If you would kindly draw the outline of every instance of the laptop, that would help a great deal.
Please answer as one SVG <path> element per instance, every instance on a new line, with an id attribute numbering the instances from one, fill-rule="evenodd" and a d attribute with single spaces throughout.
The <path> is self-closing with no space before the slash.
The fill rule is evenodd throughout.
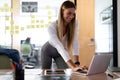
<path id="1" fill-rule="evenodd" d="M 107 69 L 110 63 L 110 62 L 112 55 L 113 54 L 97 54 L 95 55 L 94 55 L 92 59 L 89 67 L 87 71 L 81 70 L 76 71 L 78 72 L 74 72 L 82 75 L 91 75 L 100 73 L 104 73 Z"/>

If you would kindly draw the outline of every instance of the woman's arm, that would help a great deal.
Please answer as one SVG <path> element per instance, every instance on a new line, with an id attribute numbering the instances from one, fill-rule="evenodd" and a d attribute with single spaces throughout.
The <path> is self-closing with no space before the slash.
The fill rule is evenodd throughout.
<path id="1" fill-rule="evenodd" d="M 74 57 L 73 56 L 74 64 L 76 64 L 78 67 L 80 65 L 79 58 L 79 47 L 81 46 L 79 46 L 78 33 L 78 22 L 76 22 L 76 25 L 74 37 L 73 46 L 72 45 L 73 49 L 73 53 Z"/>
<path id="2" fill-rule="evenodd" d="M 79 59 L 79 55 L 74 55 L 73 60 L 74 60 L 74 64 L 77 66 L 81 65 L 80 64 Z"/>
<path id="3" fill-rule="evenodd" d="M 79 54 L 80 45 L 79 44 L 78 33 L 79 29 L 78 26 L 78 22 L 76 22 L 76 25 L 74 37 L 72 48 L 73 48 L 73 55 L 74 55 L 78 56 Z"/>
<path id="4" fill-rule="evenodd" d="M 78 62 L 79 60 L 79 55 L 74 55 L 74 60 L 73 58 L 74 62 Z"/>
<path id="5" fill-rule="evenodd" d="M 80 69 L 82 70 L 83 68 L 84 67 L 76 66 L 75 65 L 71 59 L 66 62 L 70 68 L 74 71 L 76 71 Z"/>

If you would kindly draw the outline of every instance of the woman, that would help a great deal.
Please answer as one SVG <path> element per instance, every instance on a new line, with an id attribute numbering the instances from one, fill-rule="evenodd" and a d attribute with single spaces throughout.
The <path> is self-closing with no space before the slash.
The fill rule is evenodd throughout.
<path id="1" fill-rule="evenodd" d="M 58 68 L 63 69 L 70 67 L 73 71 L 77 71 L 78 69 L 82 69 L 79 65 L 79 59 L 78 54 L 79 56 L 79 51 L 78 34 L 78 24 L 76 22 L 76 14 L 75 12 L 76 8 L 73 2 L 69 1 L 65 1 L 61 6 L 58 18 L 58 20 L 54 22 L 48 27 L 48 31 L 50 38 L 48 42 L 44 44 L 41 50 L 41 55 L 42 69 L 50 69 L 51 67 L 52 59 L 54 59 Z M 70 55 L 73 54 L 74 58 L 74 62 L 71 60 Z"/>

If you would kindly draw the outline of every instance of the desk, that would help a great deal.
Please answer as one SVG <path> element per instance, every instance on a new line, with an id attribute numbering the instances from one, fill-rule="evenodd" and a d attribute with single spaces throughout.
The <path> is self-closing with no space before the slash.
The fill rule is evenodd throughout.
<path id="1" fill-rule="evenodd" d="M 85 76 L 73 73 L 69 74 L 71 73 L 65 74 L 67 73 L 63 74 L 57 74 L 47 75 L 45 74 L 45 70 L 37 69 L 25 69 L 25 80 L 113 80 L 117 78 L 115 75 L 114 79 L 111 77 L 110 77 L 105 73 L 98 74 L 89 76 Z"/>

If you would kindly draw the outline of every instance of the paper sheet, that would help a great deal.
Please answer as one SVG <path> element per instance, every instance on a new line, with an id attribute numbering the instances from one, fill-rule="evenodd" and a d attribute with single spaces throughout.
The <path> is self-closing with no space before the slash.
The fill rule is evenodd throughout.
<path id="1" fill-rule="evenodd" d="M 118 79 L 113 79 L 116 80 L 120 80 L 120 78 L 116 78 Z"/>
<path id="2" fill-rule="evenodd" d="M 41 74 L 42 72 L 42 70 L 40 69 L 25 69 L 25 74 Z"/>

